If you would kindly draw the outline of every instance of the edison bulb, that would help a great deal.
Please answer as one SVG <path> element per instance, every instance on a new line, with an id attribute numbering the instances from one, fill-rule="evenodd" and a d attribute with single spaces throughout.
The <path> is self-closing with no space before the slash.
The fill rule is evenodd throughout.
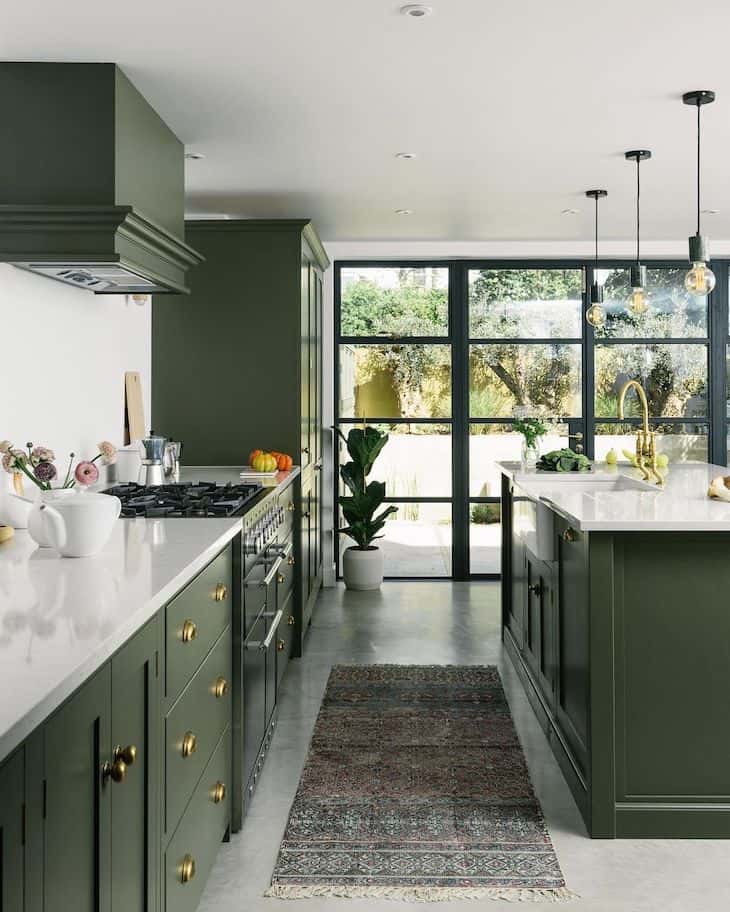
<path id="1" fill-rule="evenodd" d="M 589 324 L 595 328 L 602 327 L 606 321 L 606 315 L 604 307 L 599 304 L 593 304 L 586 310 L 586 319 Z"/>
<path id="2" fill-rule="evenodd" d="M 685 288 L 691 295 L 698 296 L 706 296 L 714 289 L 716 281 L 715 275 L 709 267 L 703 262 L 693 262 L 692 266 L 685 276 Z"/>
<path id="3" fill-rule="evenodd" d="M 627 310 L 633 315 L 640 316 L 647 312 L 649 306 L 646 291 L 641 287 L 634 287 L 632 290 L 627 302 Z"/>

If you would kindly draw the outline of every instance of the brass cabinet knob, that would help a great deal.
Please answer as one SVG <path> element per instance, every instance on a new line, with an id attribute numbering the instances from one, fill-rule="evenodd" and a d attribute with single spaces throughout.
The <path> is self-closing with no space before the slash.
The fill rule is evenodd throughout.
<path id="1" fill-rule="evenodd" d="M 542 593 L 542 588 L 540 582 L 532 585 L 528 586 L 528 590 L 536 596 L 539 597 Z"/>
<path id="2" fill-rule="evenodd" d="M 182 743 L 182 756 L 185 758 L 194 753 L 197 747 L 197 740 L 195 734 L 191 731 L 187 731 L 184 736 Z"/>
<path id="3" fill-rule="evenodd" d="M 277 641 L 277 651 L 282 652 L 284 651 L 286 645 L 284 640 L 280 639 L 278 640 Z"/>
<path id="4" fill-rule="evenodd" d="M 287 511 L 292 512 L 295 510 L 295 506 L 293 502 L 290 502 L 287 506 Z"/>
<path id="5" fill-rule="evenodd" d="M 104 770 L 105 775 L 108 775 L 115 783 L 122 783 L 126 780 L 127 767 L 126 763 L 120 759 L 116 759 L 113 763 L 105 765 Z"/>
<path id="6" fill-rule="evenodd" d="M 182 628 L 182 641 L 185 643 L 190 642 L 197 637 L 197 626 L 192 620 L 186 619 Z"/>
<path id="7" fill-rule="evenodd" d="M 194 878 L 196 871 L 195 859 L 192 855 L 186 854 L 183 859 L 180 869 L 180 879 L 183 884 L 190 882 Z"/>
<path id="8" fill-rule="evenodd" d="M 279 574 L 277 577 L 277 583 L 281 585 L 282 584 L 286 582 L 286 578 L 283 574 Z"/>
<path id="9" fill-rule="evenodd" d="M 289 615 L 287 620 L 287 624 L 290 626 L 294 626 L 295 624 L 295 619 L 293 615 Z"/>
<path id="10" fill-rule="evenodd" d="M 224 584 L 220 583 L 216 587 L 214 597 L 214 601 L 219 602 L 223 601 L 227 598 L 228 592 L 227 588 Z"/>
<path id="11" fill-rule="evenodd" d="M 107 762 L 102 768 L 104 778 L 111 778 L 113 782 L 122 784 L 126 779 L 127 771 L 129 766 L 133 765 L 136 759 L 137 751 L 136 746 L 130 745 L 123 747 L 116 745 L 113 751 L 113 758 L 111 763 Z"/>
<path id="12" fill-rule="evenodd" d="M 222 676 L 217 678 L 214 687 L 214 693 L 216 698 L 220 698 L 224 696 L 228 693 L 229 687 L 227 680 Z"/>
<path id="13" fill-rule="evenodd" d="M 224 800 L 226 793 L 226 788 L 224 783 L 220 781 L 216 781 L 212 794 L 212 798 L 213 802 L 217 804 L 222 802 Z"/>
<path id="14" fill-rule="evenodd" d="M 137 749 L 135 745 L 129 745 L 125 747 L 116 746 L 114 750 L 114 760 L 122 760 L 126 765 L 130 766 L 134 764 L 137 754 Z"/>
<path id="15" fill-rule="evenodd" d="M 294 566 L 296 562 L 294 557 L 290 555 L 287 562 L 289 566 Z"/>
<path id="16" fill-rule="evenodd" d="M 566 528 L 562 534 L 563 541 L 570 543 L 576 541 L 578 537 L 577 531 L 570 527 Z"/>

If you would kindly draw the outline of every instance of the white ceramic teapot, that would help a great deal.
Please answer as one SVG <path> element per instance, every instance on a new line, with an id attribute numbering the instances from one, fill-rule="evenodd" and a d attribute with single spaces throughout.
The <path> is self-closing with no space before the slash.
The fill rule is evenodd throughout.
<path id="1" fill-rule="evenodd" d="M 57 501 L 52 505 L 44 504 L 39 508 L 43 519 L 45 535 L 53 547 L 66 557 L 88 557 L 100 552 L 111 536 L 115 524 L 121 513 L 121 500 L 111 495 L 85 492 L 69 498 Z"/>
<path id="2" fill-rule="evenodd" d="M 10 526 L 16 529 L 26 529 L 28 526 L 28 519 L 34 504 L 33 500 L 17 494 L 9 490 L 0 491 L 0 523 Z"/>

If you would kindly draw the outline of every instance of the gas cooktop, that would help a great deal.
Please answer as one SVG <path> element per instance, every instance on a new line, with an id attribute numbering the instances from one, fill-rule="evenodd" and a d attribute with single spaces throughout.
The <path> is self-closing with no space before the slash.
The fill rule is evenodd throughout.
<path id="1" fill-rule="evenodd" d="M 220 484 L 209 482 L 175 483 L 156 486 L 147 486 L 135 483 L 125 483 L 106 489 L 103 493 L 118 497 L 122 504 L 121 517 L 169 518 L 182 517 L 221 517 L 241 515 L 244 507 L 257 497 L 263 489 L 260 483 Z"/>

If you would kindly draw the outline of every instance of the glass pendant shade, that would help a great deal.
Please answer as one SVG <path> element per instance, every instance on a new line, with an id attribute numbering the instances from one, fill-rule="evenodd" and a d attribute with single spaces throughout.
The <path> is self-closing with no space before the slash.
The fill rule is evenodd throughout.
<path id="1" fill-rule="evenodd" d="M 708 239 L 701 234 L 701 199 L 700 195 L 701 187 L 701 134 L 700 115 L 702 106 L 715 102 L 715 93 L 710 90 L 697 90 L 683 94 L 683 103 L 697 107 L 697 169 L 696 176 L 697 198 L 697 233 L 689 238 L 689 258 L 691 266 L 685 277 L 684 284 L 687 292 L 696 297 L 704 297 L 711 293 L 715 286 L 716 279 L 714 274 L 707 264 L 709 260 Z"/>
<path id="2" fill-rule="evenodd" d="M 647 274 L 646 267 L 637 263 L 631 267 L 630 274 L 631 293 L 628 297 L 626 306 L 629 313 L 635 316 L 640 316 L 646 313 L 649 308 L 648 295 L 645 289 L 647 282 Z"/>
<path id="3" fill-rule="evenodd" d="M 586 312 L 586 319 L 589 324 L 595 328 L 602 327 L 606 321 L 606 313 L 603 304 L 603 287 L 595 282 L 591 285 L 590 296 L 590 305 Z"/>

